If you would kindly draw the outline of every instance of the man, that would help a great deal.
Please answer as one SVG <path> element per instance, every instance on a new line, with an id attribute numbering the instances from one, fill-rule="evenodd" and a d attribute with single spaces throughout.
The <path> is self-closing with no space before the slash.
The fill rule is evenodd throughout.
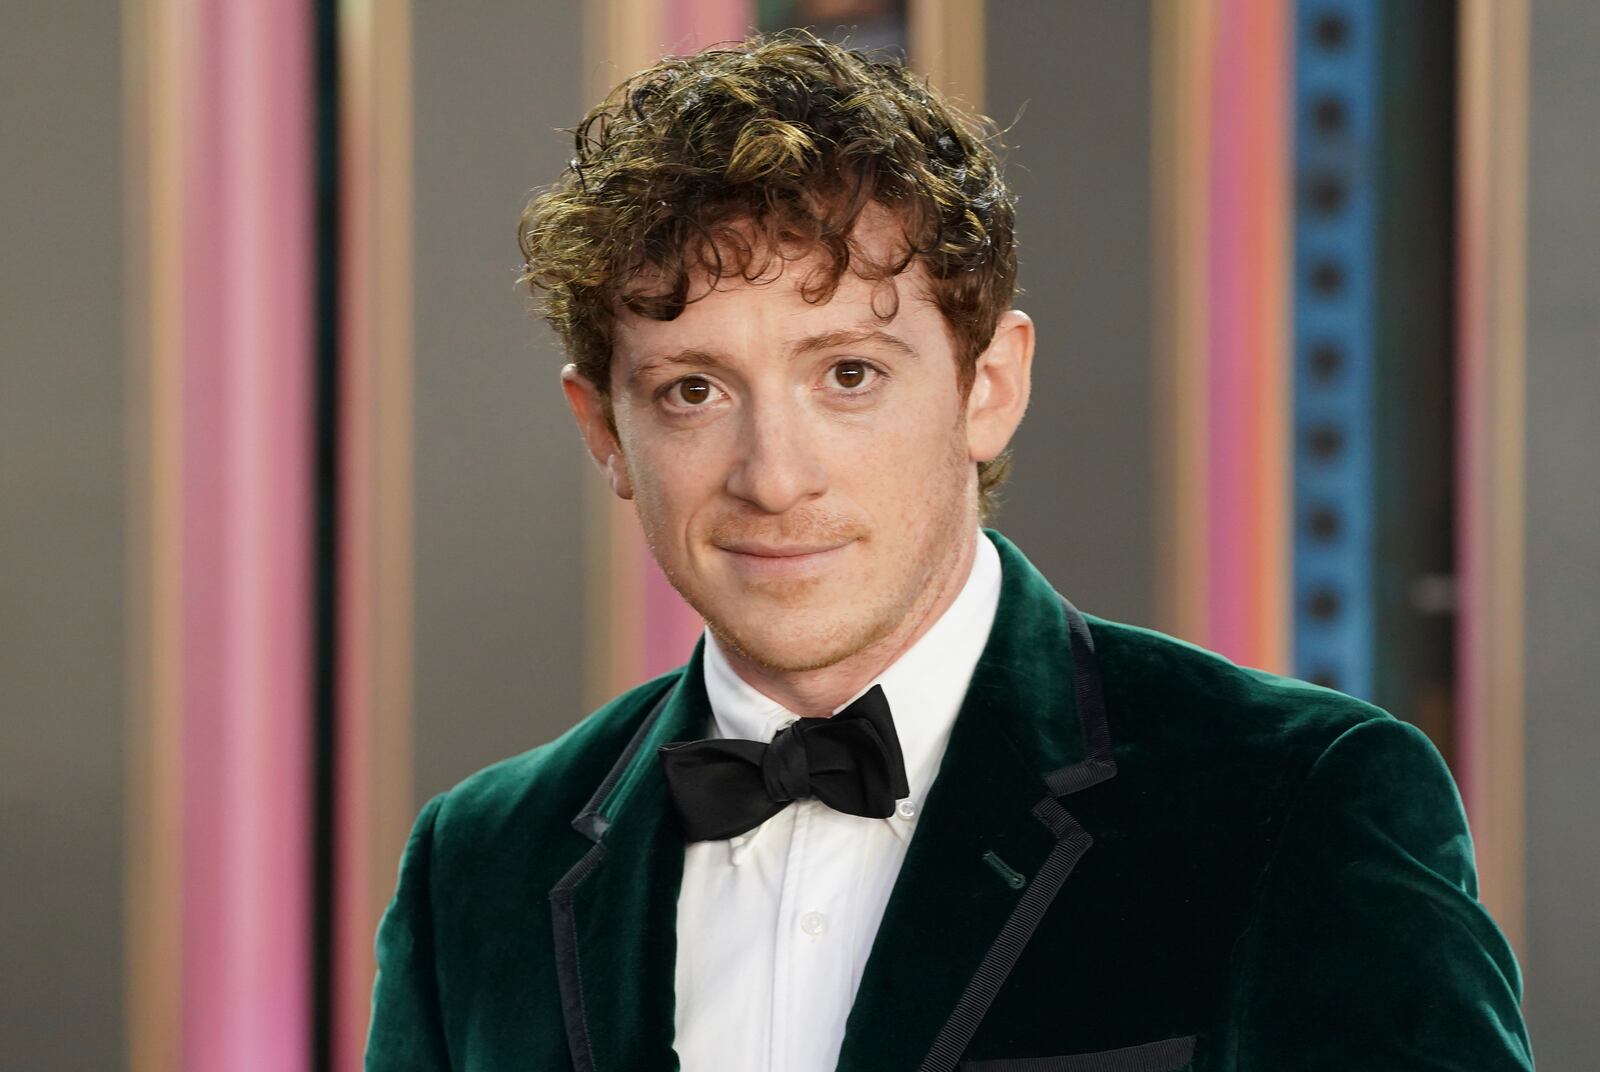
<path id="1" fill-rule="evenodd" d="M 1480 903 L 1461 803 L 1440 756 L 1418 730 L 1346 695 L 1237 665 L 1161 634 L 1078 613 L 1000 533 L 980 528 L 1028 397 L 1034 326 L 1015 309 L 1011 200 L 980 128 L 904 71 L 805 37 L 778 37 L 664 62 L 620 86 L 578 129 L 578 155 L 560 183 L 530 204 L 520 227 L 528 274 L 572 359 L 560 380 L 587 447 L 617 496 L 632 501 L 655 559 L 707 626 L 685 666 L 616 698 L 556 741 L 486 769 L 428 803 L 417 821 L 381 928 L 369 1069 L 1036 1069 L 1040 1070 L 1529 1069 L 1517 963 Z"/>

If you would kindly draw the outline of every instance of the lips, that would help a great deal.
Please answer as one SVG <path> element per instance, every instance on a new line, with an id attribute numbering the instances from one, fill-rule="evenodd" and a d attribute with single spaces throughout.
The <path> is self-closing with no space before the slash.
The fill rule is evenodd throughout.
<path id="1" fill-rule="evenodd" d="M 841 543 L 791 544 L 742 543 L 718 545 L 736 571 L 751 580 L 774 579 L 796 579 L 816 576 L 830 569 L 855 541 Z"/>
<path id="2" fill-rule="evenodd" d="M 845 545 L 844 543 L 825 543 L 784 545 L 753 543 L 721 545 L 722 549 L 734 553 L 769 558 L 787 558 L 819 553 L 836 549 Z"/>

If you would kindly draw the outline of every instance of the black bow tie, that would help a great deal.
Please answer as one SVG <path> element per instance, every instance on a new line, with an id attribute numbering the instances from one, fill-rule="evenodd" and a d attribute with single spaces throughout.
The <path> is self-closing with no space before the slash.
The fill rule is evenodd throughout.
<path id="1" fill-rule="evenodd" d="M 894 813 L 896 801 L 910 794 L 904 764 L 889 705 L 881 687 L 877 685 L 830 718 L 801 718 L 778 731 L 769 745 L 753 740 L 716 738 L 665 743 L 657 750 L 687 841 L 725 839 L 752 829 L 796 799 L 815 798 L 841 812 L 885 819 Z"/>

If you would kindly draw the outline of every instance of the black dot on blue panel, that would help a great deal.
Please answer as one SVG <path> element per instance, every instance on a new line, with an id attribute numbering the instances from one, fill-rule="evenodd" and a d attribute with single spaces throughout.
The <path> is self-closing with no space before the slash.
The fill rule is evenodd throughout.
<path id="1" fill-rule="evenodd" d="M 1319 96 L 1312 101 L 1310 109 L 1310 118 L 1313 129 L 1321 136 L 1332 137 L 1343 133 L 1348 125 L 1348 111 L 1343 98 L 1330 94 Z"/>
<path id="2" fill-rule="evenodd" d="M 1341 293 L 1345 287 L 1346 275 L 1344 267 L 1336 260 L 1326 259 L 1314 263 L 1311 272 L 1311 286 L 1319 296 L 1331 298 Z"/>
<path id="3" fill-rule="evenodd" d="M 1330 622 L 1337 618 L 1342 610 L 1342 599 L 1338 590 L 1330 586 L 1323 585 L 1313 589 L 1306 598 L 1306 613 L 1314 620 L 1325 623 Z"/>
<path id="4" fill-rule="evenodd" d="M 1351 29 L 1348 18 L 1341 12 L 1330 10 L 1320 14 L 1312 21 L 1311 36 L 1317 47 L 1330 51 L 1337 51 L 1346 47 L 1351 36 Z"/>
<path id="5" fill-rule="evenodd" d="M 1303 193 L 1307 209 L 1315 215 L 1326 217 L 1338 214 L 1346 205 L 1348 189 L 1345 179 L 1340 175 L 1330 172 L 1313 172 L 1304 181 Z"/>
<path id="6" fill-rule="evenodd" d="M 1314 460 L 1321 462 L 1329 462 L 1338 458 L 1343 451 L 1345 444 L 1345 436 L 1343 428 L 1337 424 L 1329 422 L 1322 422 L 1310 426 L 1305 433 L 1305 444 L 1307 450 Z"/>
<path id="7" fill-rule="evenodd" d="M 1330 505 L 1320 505 L 1309 510 L 1306 515 L 1305 526 L 1309 536 L 1320 542 L 1330 542 L 1338 538 L 1342 529 L 1342 520 L 1339 511 Z"/>
<path id="8" fill-rule="evenodd" d="M 1313 345 L 1310 350 L 1308 362 L 1312 376 L 1318 382 L 1325 385 L 1337 379 L 1344 367 L 1344 352 L 1338 344 L 1330 341 L 1323 341 Z"/>

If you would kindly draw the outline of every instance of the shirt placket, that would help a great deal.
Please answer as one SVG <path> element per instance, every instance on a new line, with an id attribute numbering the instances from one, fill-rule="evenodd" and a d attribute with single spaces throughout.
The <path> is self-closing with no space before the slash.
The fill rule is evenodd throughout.
<path id="1" fill-rule="evenodd" d="M 797 916 L 810 893 L 812 876 L 807 865 L 808 851 L 812 830 L 813 801 L 803 800 L 789 805 L 794 814 L 776 920 L 775 963 L 771 1025 L 770 1072 L 787 1072 L 791 1067 L 792 1042 L 791 1025 L 804 1019 L 796 1016 L 796 1002 L 806 994 L 806 960 L 798 943 L 806 937 L 797 926 Z"/>

